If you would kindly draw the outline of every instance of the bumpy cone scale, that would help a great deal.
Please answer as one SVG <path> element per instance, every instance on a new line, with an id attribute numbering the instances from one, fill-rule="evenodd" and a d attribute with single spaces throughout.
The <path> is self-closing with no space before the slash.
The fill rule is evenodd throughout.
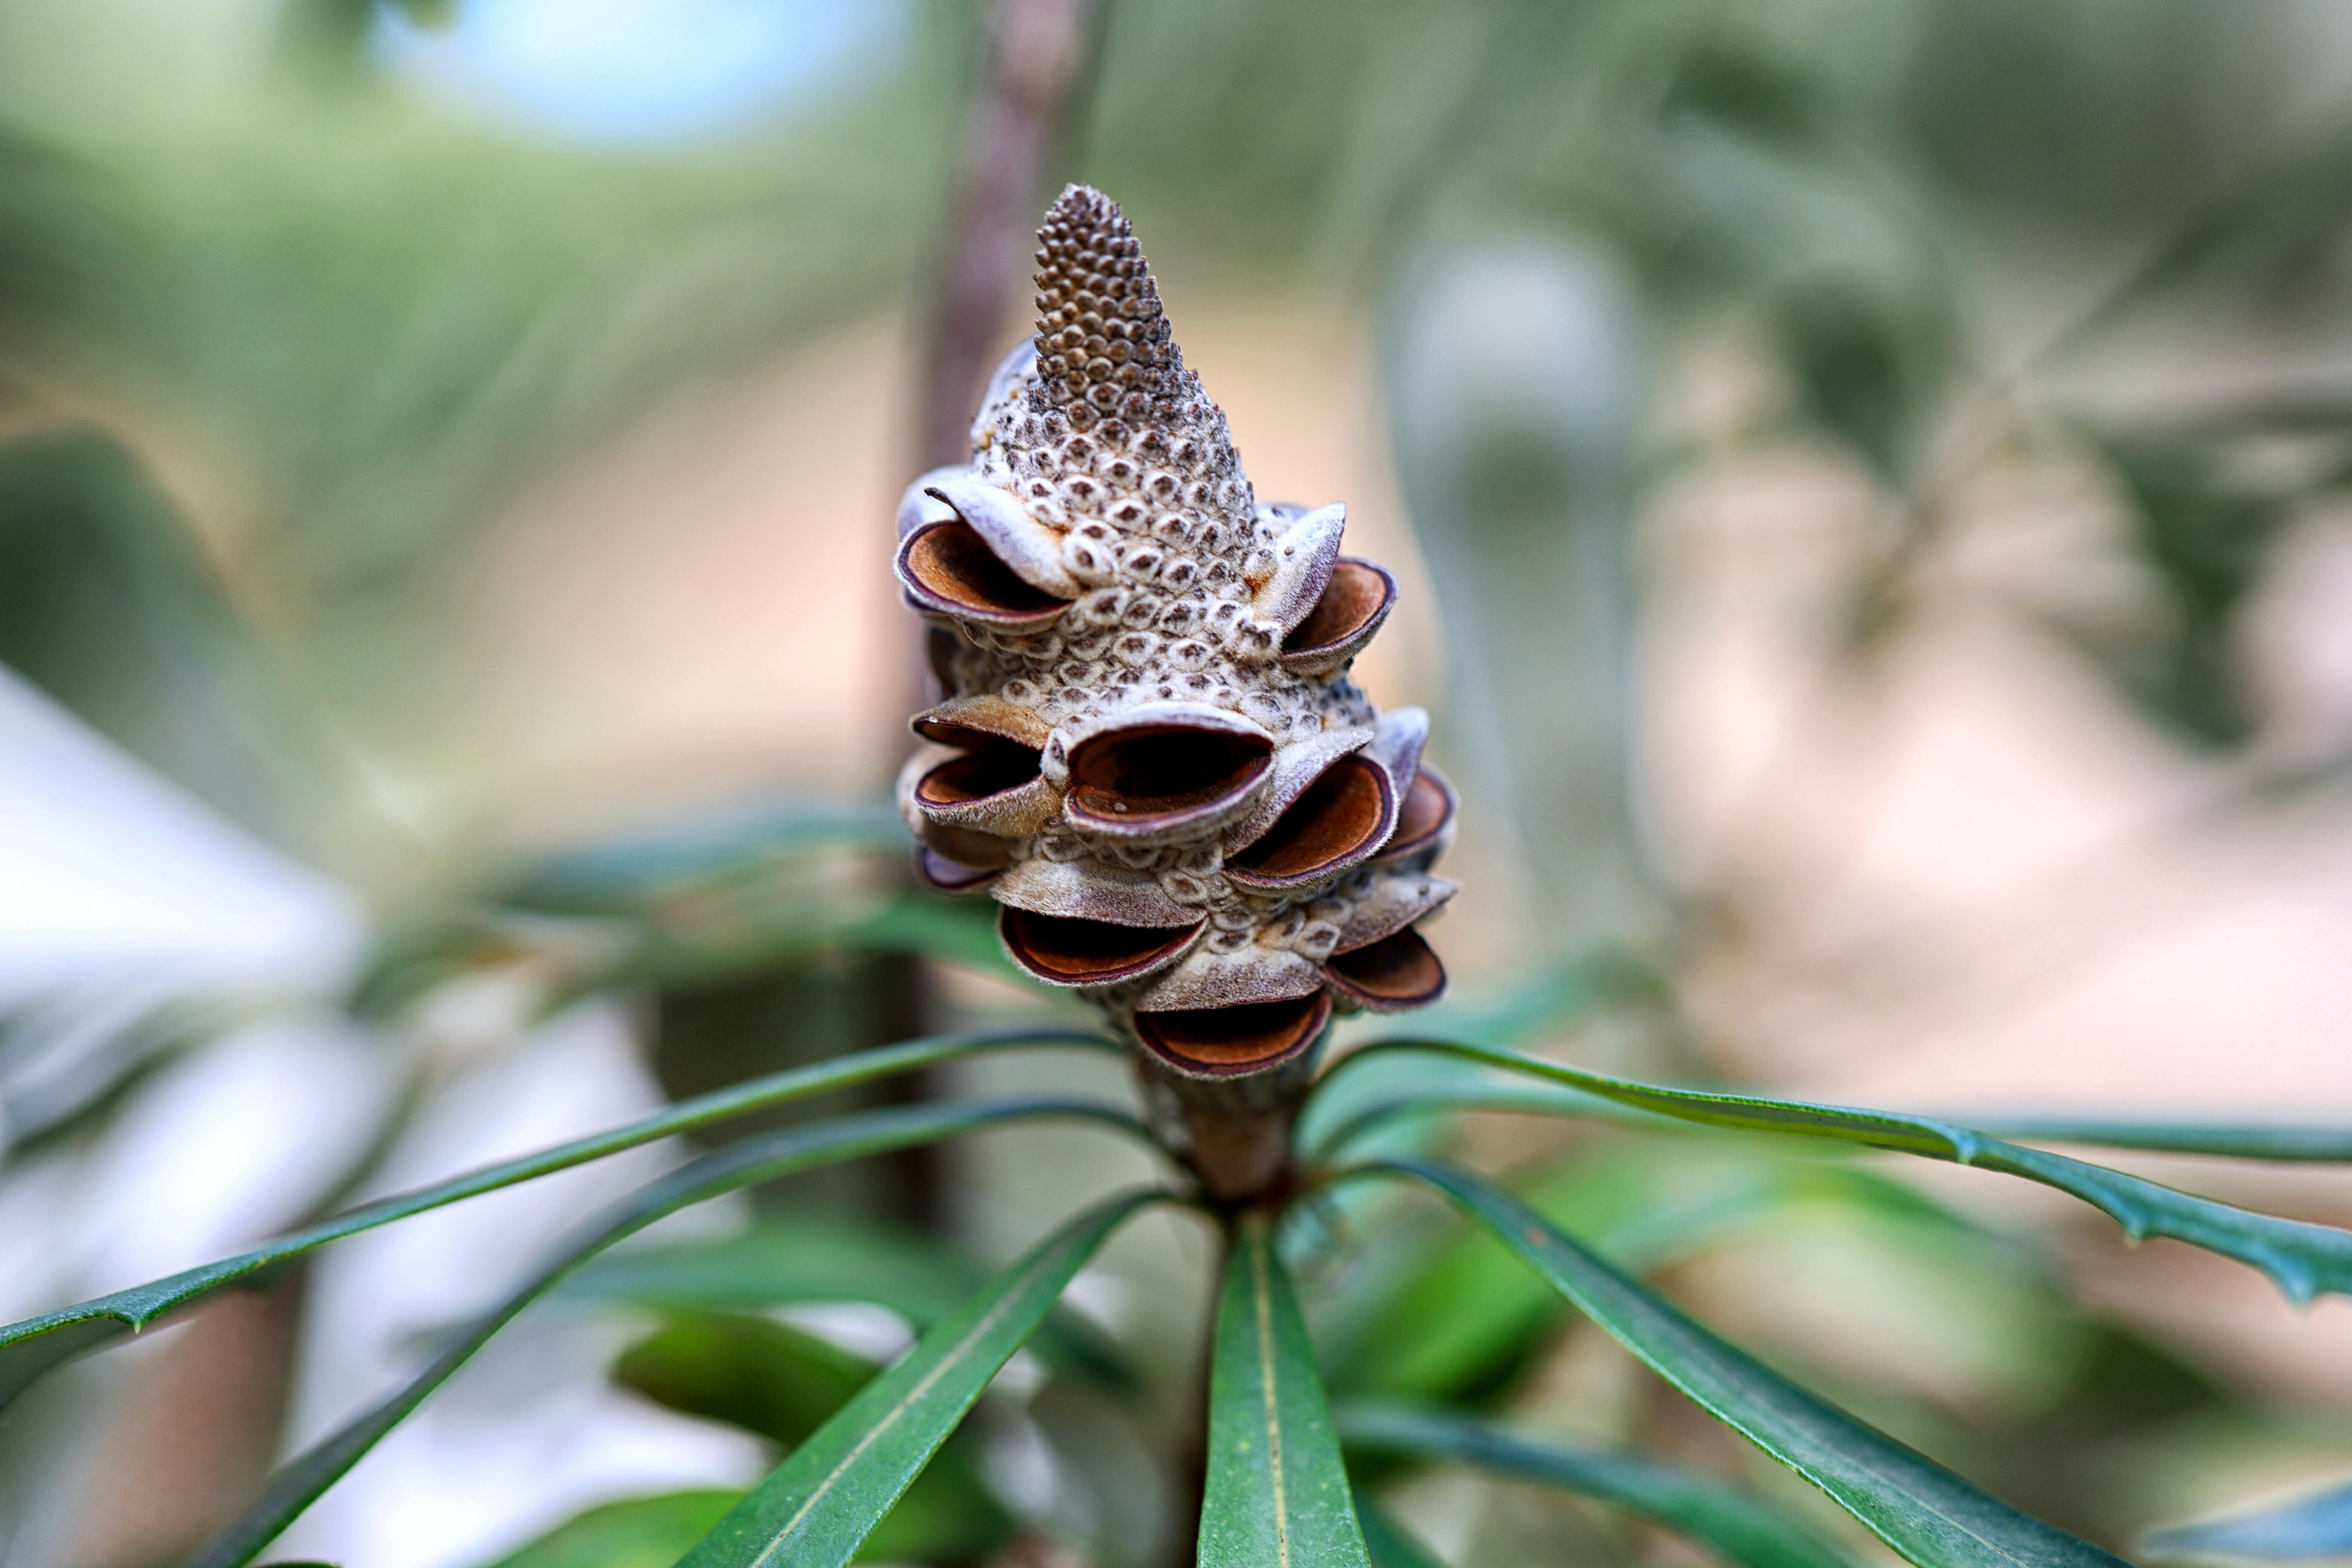
<path id="1" fill-rule="evenodd" d="M 928 744 L 902 774 L 899 794 L 925 881 L 943 891 L 993 896 L 1007 952 L 1038 981 L 1079 991 L 1137 1047 L 1155 1109 L 1219 1196 L 1245 1196 L 1281 1174 L 1290 1111 L 1334 1012 L 1406 1010 L 1435 999 L 1444 970 L 1414 928 L 1454 891 L 1428 870 L 1450 837 L 1455 795 L 1420 758 L 1428 721 L 1414 708 L 1380 715 L 1345 674 L 1392 607 L 1397 584 L 1383 568 L 1339 554 L 1345 509 L 1257 504 L 1220 411 L 1185 365 L 1131 228 L 1115 202 L 1074 185 L 1053 205 L 1039 234 L 1036 332 L 998 367 L 973 426 L 971 461 L 918 478 L 899 507 L 897 573 L 910 605 L 933 622 L 931 654 L 945 699 L 912 722 Z"/>

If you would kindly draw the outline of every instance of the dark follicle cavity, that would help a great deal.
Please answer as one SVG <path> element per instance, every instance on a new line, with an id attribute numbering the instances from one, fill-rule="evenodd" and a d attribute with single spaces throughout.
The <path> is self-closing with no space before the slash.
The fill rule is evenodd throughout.
<path id="1" fill-rule="evenodd" d="M 915 793 L 918 803 L 936 807 L 962 805 L 1025 786 L 1040 775 L 1040 751 L 979 731 L 967 731 L 949 743 L 970 744 L 972 749 L 933 768 L 917 783 Z"/>
<path id="2" fill-rule="evenodd" d="M 904 554 L 906 573 L 927 593 L 953 610 L 1000 620 L 1027 620 L 1058 613 L 1068 604 L 1024 582 L 990 548 L 982 536 L 967 523 L 951 521 L 930 525 L 910 537 Z"/>
<path id="3" fill-rule="evenodd" d="M 1137 1034 L 1149 1049 L 1195 1073 L 1229 1074 L 1264 1070 L 1310 1047 L 1329 1020 L 1331 1003 L 1328 993 L 1319 991 L 1299 998 L 1216 1008 L 1138 1013 L 1135 1019 Z"/>
<path id="4" fill-rule="evenodd" d="M 1083 741 L 1071 755 L 1070 813 L 1107 823 L 1142 826 L 1213 809 L 1248 791 L 1271 766 L 1273 742 L 1265 737 L 1180 725 L 1162 725 L 1113 731 Z"/>
<path id="5" fill-rule="evenodd" d="M 1370 851 L 1389 829 L 1394 816 L 1389 779 L 1380 767 L 1359 754 L 1342 757 L 1316 779 L 1263 836 L 1226 863 L 1227 876 L 1246 885 L 1279 887 L 1312 880 Z"/>
<path id="6" fill-rule="evenodd" d="M 1408 927 L 1364 947 L 1331 957 L 1326 966 L 1336 985 L 1360 1002 L 1378 1009 L 1416 1006 L 1433 1000 L 1444 991 L 1447 978 L 1438 957 L 1414 929 Z"/>
<path id="7" fill-rule="evenodd" d="M 1073 917 L 1045 915 L 1007 906 L 1000 914 L 1000 930 L 1007 948 L 1024 967 L 1043 979 L 1061 984 L 1103 984 L 1143 974 L 1182 951 L 1201 928 L 1197 926 L 1174 929 L 1133 927 Z"/>
<path id="8" fill-rule="evenodd" d="M 1401 805 L 1395 830 L 1381 852 L 1383 858 L 1409 855 L 1423 847 L 1444 831 L 1454 816 L 1455 806 L 1454 794 L 1444 779 L 1424 763 L 1412 781 Z"/>
<path id="9" fill-rule="evenodd" d="M 1359 559 L 1344 557 L 1336 562 L 1331 577 L 1313 608 L 1285 639 L 1282 651 L 1286 655 L 1305 656 L 1336 649 L 1352 641 L 1386 611 L 1395 594 L 1394 579 L 1381 568 Z"/>

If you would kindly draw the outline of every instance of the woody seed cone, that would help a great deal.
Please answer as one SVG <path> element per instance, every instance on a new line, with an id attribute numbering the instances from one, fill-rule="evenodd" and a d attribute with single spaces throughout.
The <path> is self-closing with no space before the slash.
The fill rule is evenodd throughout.
<path id="1" fill-rule="evenodd" d="M 902 773 L 898 793 L 925 881 L 945 892 L 985 893 L 1001 904 L 1000 934 L 1013 962 L 1044 984 L 1077 990 L 1136 1047 L 1154 1104 L 1213 1193 L 1238 1197 L 1276 1178 L 1286 1154 L 1286 1120 L 1333 1012 L 1405 1010 L 1436 998 L 1444 970 L 1414 928 L 1454 891 L 1428 869 L 1451 836 L 1454 792 L 1419 760 L 1428 720 L 1417 708 L 1380 714 L 1346 675 L 1393 605 L 1395 581 L 1378 565 L 1340 554 L 1345 508 L 1258 504 L 1219 409 L 1186 366 L 1130 226 L 1115 202 L 1074 184 L 1052 206 L 1038 235 L 1035 333 L 997 368 L 972 428 L 971 462 L 921 475 L 900 503 L 897 573 L 910 605 L 933 623 L 932 658 L 944 700 L 912 721 L 926 745 Z"/>

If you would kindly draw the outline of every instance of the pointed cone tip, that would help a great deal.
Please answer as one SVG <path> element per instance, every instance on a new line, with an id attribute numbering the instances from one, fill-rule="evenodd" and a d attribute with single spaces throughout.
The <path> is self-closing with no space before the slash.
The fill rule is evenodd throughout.
<path id="1" fill-rule="evenodd" d="M 1172 393 L 1181 364 L 1149 266 L 1118 205 L 1089 185 L 1071 184 L 1055 201 L 1038 232 L 1035 331 L 1037 390 L 1049 407 L 1083 404 L 1095 412 L 1137 417 L 1161 411 L 1153 405 Z"/>

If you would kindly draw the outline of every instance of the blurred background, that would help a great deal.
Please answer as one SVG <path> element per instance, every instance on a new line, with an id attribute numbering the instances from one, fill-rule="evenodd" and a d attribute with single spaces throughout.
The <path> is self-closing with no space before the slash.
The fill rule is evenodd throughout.
<path id="1" fill-rule="evenodd" d="M 1226 409 L 1260 498 L 1349 503 L 1350 548 L 1397 571 L 1405 599 L 1355 676 L 1381 706 L 1422 703 L 1465 803 L 1444 1026 L 1617 1069 L 1925 1110 L 2059 1110 L 2342 1122 L 2352 1102 L 2352 14 L 2324 0 L 0 0 L 0 1315 L 16 1318 L 204 1260 L 324 1210 L 642 1114 L 670 1098 L 935 1026 L 1072 1015 L 1011 982 L 981 908 L 909 891 L 887 789 L 919 697 L 919 629 L 889 582 L 889 513 L 1024 324 L 1024 235 L 1064 177 L 1101 185 L 1136 222 L 1189 361 Z M 1422 1130 L 1616 1245 L 1727 1333 L 2024 1507 L 2116 1547 L 2146 1528 L 2352 1474 L 2352 1306 L 2287 1307 L 2250 1270 L 2166 1242 L 2134 1251 L 2078 1205 L 1979 1173 L 1485 1116 Z M 1078 1132 L 1031 1131 L 787 1183 L 681 1216 L 530 1314 L 337 1488 L 278 1550 L 370 1568 L 664 1564 L 937 1306 L 1134 1163 Z M 291 1453 L 391 1388 L 576 1218 L 681 1154 L 663 1146 L 389 1228 L 51 1381 L 0 1422 L 0 1565 L 136 1568 L 180 1558 Z M 871 1552 L 900 1562 L 1147 1564 L 1186 1556 L 1181 1447 L 1213 1248 L 1186 1221 L 1147 1218 L 1079 1280 L 1059 1352 L 1024 1356 Z M 1307 1258 L 1335 1386 L 1465 1399 L 1545 1428 L 1683 1456 L 1818 1507 L 1425 1209 Z M 1689 1551 L 1573 1499 L 1454 1474 L 1364 1473 L 1449 1563 L 1686 1563 Z M 2119 1161 L 2231 1201 L 2342 1225 L 2352 1186 L 2333 1173 Z M 911 1092 L 1074 1079 L 1061 1061 L 946 1074 Z"/>

